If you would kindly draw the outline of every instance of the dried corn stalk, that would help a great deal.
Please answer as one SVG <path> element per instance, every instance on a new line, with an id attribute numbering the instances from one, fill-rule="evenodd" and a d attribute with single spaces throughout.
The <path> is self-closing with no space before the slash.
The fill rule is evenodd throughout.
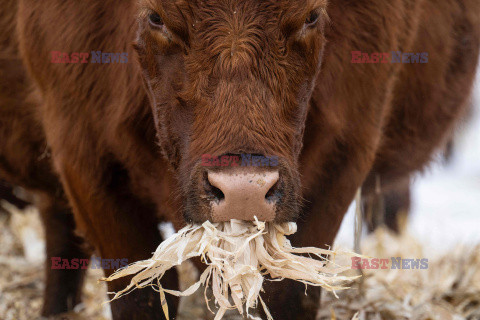
<path id="1" fill-rule="evenodd" d="M 207 221 L 202 226 L 188 226 L 161 243 L 151 259 L 137 262 L 116 272 L 108 278 L 101 280 L 110 281 L 130 275 L 135 275 L 125 289 L 115 294 L 113 301 L 137 288 L 152 286 L 159 291 L 165 314 L 168 320 L 168 310 L 165 301 L 165 293 L 177 296 L 187 296 L 193 294 L 200 286 L 211 287 L 215 301 L 219 308 L 215 320 L 221 319 L 228 309 L 237 309 L 240 314 L 249 316 L 249 310 L 257 307 L 259 300 L 269 320 L 272 318 L 260 295 L 265 275 L 276 280 L 287 278 L 302 282 L 307 285 L 318 286 L 330 291 L 345 289 L 342 283 L 354 278 L 337 275 L 350 268 L 337 266 L 333 260 L 338 253 L 333 251 L 310 247 L 306 248 L 293 248 L 285 236 L 296 233 L 296 223 L 288 223 L 277 225 L 256 221 L 250 222 L 231 220 L 230 222 L 213 224 Z M 159 281 L 167 270 L 191 258 L 200 256 L 208 268 L 200 275 L 200 280 L 183 292 L 162 288 Z M 296 254 L 311 254 L 321 259 L 319 260 Z M 324 257 L 329 255 L 332 261 Z"/>

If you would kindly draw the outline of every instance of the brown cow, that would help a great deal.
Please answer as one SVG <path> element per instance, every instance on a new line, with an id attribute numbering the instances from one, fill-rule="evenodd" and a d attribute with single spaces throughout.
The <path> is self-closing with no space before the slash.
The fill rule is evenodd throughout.
<path id="1" fill-rule="evenodd" d="M 426 165 L 434 152 L 451 134 L 457 119 L 466 111 L 479 53 L 480 11 L 478 0 L 290 0 L 141 0 L 138 8 L 136 0 L 5 0 L 0 20 L 0 71 L 0 177 L 39 194 L 41 212 L 47 232 L 47 281 L 43 316 L 68 311 L 78 302 L 83 275 L 82 270 L 51 270 L 50 257 L 87 257 L 93 247 L 105 258 L 127 258 L 130 262 L 148 257 L 161 240 L 157 227 L 159 221 L 173 221 L 178 228 L 182 223 L 250 217 L 262 213 L 266 220 L 285 221 L 298 219 L 299 231 L 292 240 L 295 246 L 324 246 L 332 243 L 348 206 L 362 183 L 364 196 L 373 195 L 376 180 L 384 192 Z M 310 288 L 305 298 L 303 285 L 285 281 L 267 286 L 265 296 L 276 319 L 314 319 L 320 290 Z M 150 289 L 138 290 L 112 304 L 113 319 L 163 319 L 157 294 Z M 207 168 L 201 165 L 202 154 L 223 155 L 253 154 L 279 157 L 278 167 Z M 392 51 L 428 53 L 428 63 L 351 64 L 353 50 L 367 53 Z M 53 51 L 70 53 L 98 51 L 128 54 L 129 64 L 72 63 L 50 63 Z M 248 177 L 266 177 L 268 187 L 251 188 Z M 178 286 L 174 270 L 165 279 L 164 285 L 172 289 Z M 109 283 L 110 291 L 124 288 L 125 280 Z M 169 297 L 170 308 L 173 314 L 178 300 Z"/>

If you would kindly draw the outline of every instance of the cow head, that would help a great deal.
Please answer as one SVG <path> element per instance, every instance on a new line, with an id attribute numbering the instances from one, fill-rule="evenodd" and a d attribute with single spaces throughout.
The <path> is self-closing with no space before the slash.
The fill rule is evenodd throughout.
<path id="1" fill-rule="evenodd" d="M 325 0 L 297 1 L 293 0 L 142 0 L 139 18 L 139 30 L 135 45 L 152 108 L 160 147 L 179 179 L 186 221 L 201 222 L 205 220 L 222 221 L 233 219 L 253 220 L 255 215 L 261 220 L 281 222 L 294 220 L 300 211 L 301 195 L 298 165 L 309 102 L 320 64 L 325 41 L 323 31 L 326 19 Z M 206 154 L 217 156 L 227 156 L 229 167 L 205 166 L 201 156 Z M 265 166 L 245 165 L 245 159 L 253 155 L 259 157 L 275 157 Z"/>

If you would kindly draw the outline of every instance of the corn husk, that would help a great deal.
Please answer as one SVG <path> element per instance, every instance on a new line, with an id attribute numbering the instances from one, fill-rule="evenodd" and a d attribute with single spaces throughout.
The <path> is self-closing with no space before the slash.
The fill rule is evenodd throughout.
<path id="1" fill-rule="evenodd" d="M 220 320 L 228 309 L 237 309 L 241 315 L 251 316 L 250 311 L 260 303 L 269 319 L 273 319 L 260 295 L 265 279 L 272 280 L 292 279 L 313 286 L 320 286 L 329 291 L 345 289 L 344 283 L 356 278 L 338 275 L 350 268 L 336 265 L 333 260 L 339 252 L 310 247 L 304 248 L 293 248 L 286 236 L 296 233 L 296 223 L 288 223 L 278 225 L 256 221 L 250 222 L 231 220 L 230 222 L 214 224 L 208 221 L 199 226 L 188 226 L 161 243 L 151 259 L 137 262 L 119 270 L 103 281 L 109 281 L 128 276 L 134 275 L 130 283 L 124 290 L 117 292 L 112 300 L 117 299 L 137 288 L 152 286 L 159 291 L 165 314 L 168 320 L 168 311 L 165 299 L 165 293 L 177 296 L 187 296 L 193 294 L 202 284 L 205 288 L 205 297 L 208 307 L 207 288 L 211 288 L 218 309 L 215 320 Z M 183 292 L 163 288 L 159 281 L 168 270 L 193 257 L 200 257 L 207 267 L 201 275 L 199 280 Z M 316 257 L 316 259 L 300 255 L 306 254 Z M 349 253 L 342 254 L 354 255 Z"/>

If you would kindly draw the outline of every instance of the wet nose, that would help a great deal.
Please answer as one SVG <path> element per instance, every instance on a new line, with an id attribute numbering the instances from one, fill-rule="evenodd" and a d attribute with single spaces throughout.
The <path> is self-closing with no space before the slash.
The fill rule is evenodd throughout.
<path id="1" fill-rule="evenodd" d="M 213 201 L 211 201 L 213 222 L 224 222 L 233 219 L 249 221 L 253 221 L 255 216 L 261 221 L 273 221 L 275 218 L 275 206 L 278 199 L 278 195 L 276 191 L 279 178 L 279 171 L 268 171 L 249 168 L 228 168 L 228 170 L 220 171 L 216 172 L 210 171 L 207 174 L 208 183 L 215 196 Z"/>

